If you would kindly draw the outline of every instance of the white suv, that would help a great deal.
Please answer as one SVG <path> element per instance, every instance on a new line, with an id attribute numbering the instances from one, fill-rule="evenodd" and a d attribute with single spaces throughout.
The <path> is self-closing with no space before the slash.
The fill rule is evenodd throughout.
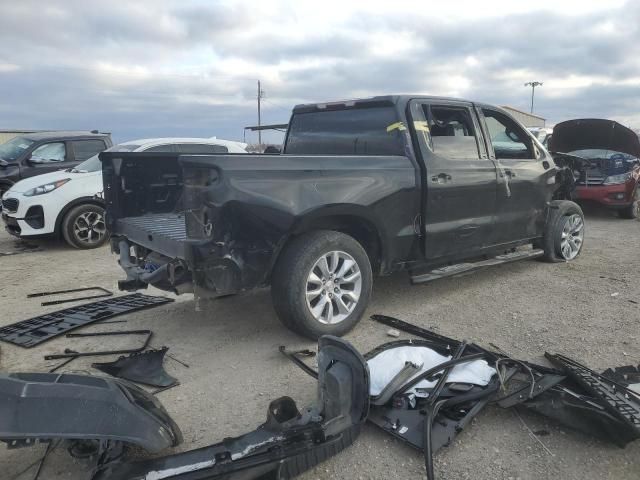
<path id="1" fill-rule="evenodd" d="M 13 235 L 22 238 L 31 238 L 61 234 L 68 244 L 74 247 L 83 249 L 100 247 L 110 238 L 104 222 L 104 202 L 102 198 L 103 187 L 101 165 L 97 154 L 74 168 L 39 175 L 17 182 L 2 197 L 2 218 L 6 225 L 6 230 Z M 105 151 L 158 152 L 165 153 L 194 154 L 246 153 L 246 144 L 213 138 L 157 138 L 134 140 L 114 146 Z"/>

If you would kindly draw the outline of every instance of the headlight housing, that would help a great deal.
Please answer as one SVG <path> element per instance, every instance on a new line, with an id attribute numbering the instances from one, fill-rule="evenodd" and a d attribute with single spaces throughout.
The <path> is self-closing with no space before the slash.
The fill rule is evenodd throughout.
<path id="1" fill-rule="evenodd" d="M 67 178 L 53 182 L 36 187 L 24 192 L 24 196 L 30 197 L 33 196 L 45 194 L 50 192 L 62 186 L 67 183 L 71 179 Z"/>
<path id="2" fill-rule="evenodd" d="M 606 185 L 621 184 L 625 183 L 631 178 L 632 174 L 631 172 L 627 172 L 627 173 L 610 176 L 605 178 L 603 184 Z"/>

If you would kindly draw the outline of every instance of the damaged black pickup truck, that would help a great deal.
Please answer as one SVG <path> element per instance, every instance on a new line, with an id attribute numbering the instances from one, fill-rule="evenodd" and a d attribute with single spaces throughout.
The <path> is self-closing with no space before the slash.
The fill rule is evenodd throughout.
<path id="1" fill-rule="evenodd" d="M 357 323 L 369 302 L 373 275 L 406 270 L 414 284 L 463 273 L 486 266 L 539 256 L 550 261 L 570 261 L 580 253 L 584 237 L 584 220 L 581 208 L 570 200 L 575 181 L 569 167 L 559 166 L 541 144 L 509 114 L 497 107 L 460 100 L 419 96 L 382 96 L 365 99 L 294 107 L 282 154 L 177 155 L 117 152 L 101 153 L 108 226 L 112 233 L 111 245 L 128 277 L 119 284 L 124 291 L 145 288 L 149 284 L 179 293 L 193 292 L 197 298 L 210 298 L 270 285 L 275 309 L 284 324 L 298 333 L 315 338 L 325 334 L 343 335 Z"/>

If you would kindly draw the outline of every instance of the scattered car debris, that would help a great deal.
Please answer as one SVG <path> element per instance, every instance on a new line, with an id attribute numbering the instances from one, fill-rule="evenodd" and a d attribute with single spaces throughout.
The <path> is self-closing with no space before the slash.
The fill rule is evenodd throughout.
<path id="1" fill-rule="evenodd" d="M 169 387 L 177 384 L 177 379 L 171 376 L 164 370 L 163 365 L 164 357 L 168 350 L 168 346 L 160 349 L 155 349 L 134 353 L 126 357 L 122 356 L 115 361 L 103 363 L 93 363 L 92 367 L 112 376 L 147 385 L 157 387 Z"/>
<path id="2" fill-rule="evenodd" d="M 92 356 L 98 356 L 120 354 L 136 353 L 141 352 L 147 348 L 153 335 L 153 331 L 146 329 L 142 330 L 113 331 L 105 332 L 75 333 L 70 333 L 65 336 L 68 338 L 103 337 L 107 336 L 140 335 L 146 335 L 142 346 L 131 349 L 110 350 L 100 351 L 78 352 L 67 348 L 63 354 L 55 354 L 45 355 L 44 360 L 52 360 L 64 358 L 72 358 Z"/>
<path id="3" fill-rule="evenodd" d="M 365 359 L 347 342 L 337 337 L 323 336 L 318 343 L 318 395 L 316 406 L 299 411 L 294 399 L 285 396 L 271 402 L 268 409 L 266 422 L 254 431 L 235 438 L 229 438 L 218 444 L 169 456 L 134 462 L 118 459 L 101 465 L 92 480 L 213 479 L 284 479 L 293 477 L 338 453 L 354 442 L 360 433 L 361 424 L 366 420 L 369 406 L 369 377 Z"/>
<path id="4" fill-rule="evenodd" d="M 27 298 L 32 298 L 55 295 L 61 295 L 71 293 L 86 291 L 99 291 L 104 292 L 101 294 L 78 297 L 45 302 L 41 303 L 41 306 L 47 306 L 73 302 L 91 299 L 101 298 L 113 296 L 114 293 L 102 287 L 97 286 L 95 287 L 88 287 L 64 290 L 48 292 L 41 292 L 29 294 L 28 293 Z"/>
<path id="5" fill-rule="evenodd" d="M 0 340 L 22 347 L 30 348 L 77 328 L 95 322 L 111 318 L 121 314 L 128 313 L 172 302 L 174 300 L 166 297 L 145 295 L 136 293 L 90 303 L 61 310 L 25 320 L 0 328 Z"/>
<path id="6" fill-rule="evenodd" d="M 640 386 L 640 366 L 617 367 L 599 374 L 564 356 L 545 354 L 558 368 L 547 367 L 511 358 L 503 350 L 491 351 L 480 346 L 453 339 L 395 318 L 375 314 L 372 319 L 385 325 L 416 336 L 420 339 L 399 340 L 381 345 L 364 355 L 370 372 L 370 403 L 369 421 L 395 437 L 424 452 L 427 478 L 434 479 L 432 455 L 440 448 L 447 445 L 490 401 L 506 409 L 521 406 L 556 420 L 562 424 L 622 447 L 640 437 L 640 397 L 634 389 Z M 298 355 L 288 354 L 289 358 L 311 375 L 315 373 Z M 514 408 L 516 414 L 532 436 L 549 454 L 554 455 L 535 435 Z"/>
<path id="7" fill-rule="evenodd" d="M 40 373 L 14 373 L 0 376 L 0 434 L 0 439 L 11 448 L 27 447 L 40 442 L 62 440 L 71 441 L 71 451 L 87 450 L 88 448 L 104 460 L 119 457 L 126 445 L 134 445 L 153 453 L 182 443 L 182 435 L 178 427 L 156 398 L 127 381 L 83 375 Z"/>
<path id="8" fill-rule="evenodd" d="M 386 332 L 387 336 L 388 336 L 396 338 L 399 338 L 400 334 L 400 333 L 398 330 L 394 329 L 390 329 Z"/>
<path id="9" fill-rule="evenodd" d="M 288 358 L 296 364 L 307 373 L 314 378 L 318 380 L 318 372 L 316 371 L 301 360 L 300 357 L 315 357 L 316 353 L 312 351 L 307 349 L 295 351 L 287 351 L 285 346 L 280 346 L 279 350 L 282 354 Z"/>

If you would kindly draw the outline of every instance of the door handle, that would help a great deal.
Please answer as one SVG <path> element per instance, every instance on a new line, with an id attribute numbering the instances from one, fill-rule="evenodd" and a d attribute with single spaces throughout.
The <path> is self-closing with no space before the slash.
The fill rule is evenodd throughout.
<path id="1" fill-rule="evenodd" d="M 507 169 L 503 172 L 505 172 L 505 175 L 511 178 L 513 178 L 517 176 L 516 172 L 515 172 L 511 170 Z"/>
<path id="2" fill-rule="evenodd" d="M 448 174 L 444 173 L 440 173 L 440 174 L 432 176 L 430 180 L 434 183 L 441 183 L 439 184 L 445 183 L 452 180 L 452 176 Z"/>

